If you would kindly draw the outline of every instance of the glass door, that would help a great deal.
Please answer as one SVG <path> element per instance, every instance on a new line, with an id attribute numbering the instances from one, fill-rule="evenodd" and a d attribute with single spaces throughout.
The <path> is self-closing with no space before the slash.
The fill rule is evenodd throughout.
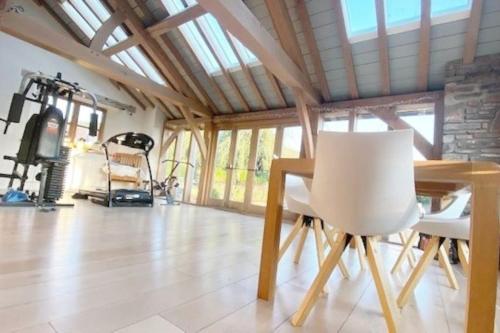
<path id="1" fill-rule="evenodd" d="M 251 145 L 252 131 L 251 129 L 239 129 L 236 133 L 236 140 L 232 158 L 232 162 L 230 165 L 230 172 L 228 182 L 230 183 L 229 192 L 229 196 L 227 204 L 228 207 L 242 209 L 245 199 L 245 195 L 247 188 L 247 181 L 249 170 L 250 149 Z"/>
<path id="2" fill-rule="evenodd" d="M 223 206 L 226 198 L 226 184 L 228 179 L 229 167 L 230 153 L 232 138 L 232 130 L 219 130 L 217 136 L 216 150 L 213 165 L 213 173 L 211 176 L 211 186 L 209 194 L 209 201 L 211 205 Z"/>

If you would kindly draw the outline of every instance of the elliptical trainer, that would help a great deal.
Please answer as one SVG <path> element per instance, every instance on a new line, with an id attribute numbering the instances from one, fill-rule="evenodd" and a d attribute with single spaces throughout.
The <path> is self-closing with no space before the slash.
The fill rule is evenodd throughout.
<path id="1" fill-rule="evenodd" d="M 4 159 L 15 162 L 11 174 L 0 173 L 0 177 L 9 179 L 8 187 L 12 188 L 16 179 L 20 181 L 18 190 L 23 192 L 25 183 L 28 178 L 28 170 L 30 166 L 41 165 L 41 172 L 37 178 L 40 182 L 38 195 L 28 201 L 12 204 L 4 202 L 0 205 L 21 206 L 52 207 L 56 205 L 55 201 L 62 197 L 64 172 L 67 162 L 69 147 L 63 147 L 63 143 L 73 98 L 76 94 L 88 97 L 92 100 L 94 111 L 91 115 L 89 130 L 89 135 L 96 136 L 98 117 L 96 111 L 96 97 L 77 84 L 63 80 L 60 72 L 54 77 L 39 73 L 30 72 L 23 76 L 19 92 L 13 95 L 7 119 L 0 119 L 5 123 L 4 134 L 6 134 L 11 123 L 20 123 L 25 100 L 40 104 L 39 113 L 31 115 L 25 127 L 18 152 L 15 156 L 4 156 Z M 64 98 L 68 101 L 65 113 L 56 107 L 58 98 Z M 18 165 L 23 166 L 23 174 L 18 173 Z M 53 98 L 49 106 L 49 97 Z"/>

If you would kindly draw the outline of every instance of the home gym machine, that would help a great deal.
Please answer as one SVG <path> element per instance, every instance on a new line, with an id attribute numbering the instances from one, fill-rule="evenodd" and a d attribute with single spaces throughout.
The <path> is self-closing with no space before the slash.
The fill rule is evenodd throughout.
<path id="1" fill-rule="evenodd" d="M 102 144 L 105 152 L 107 167 L 107 183 L 108 187 L 107 191 L 81 191 L 80 194 L 89 197 L 92 202 L 109 207 L 152 207 L 154 202 L 153 187 L 153 180 L 149 158 L 149 154 L 154 146 L 154 140 L 149 136 L 143 133 L 129 132 L 114 135 Z M 141 151 L 145 158 L 149 175 L 149 190 L 133 189 L 112 189 L 112 184 L 111 155 L 109 149 L 111 144 L 123 146 Z"/>
<path id="2" fill-rule="evenodd" d="M 15 203 L 2 201 L 1 206 L 33 206 L 45 209 L 50 209 L 57 205 L 56 201 L 62 197 L 65 171 L 69 155 L 69 148 L 63 146 L 64 138 L 74 94 L 92 99 L 94 111 L 91 115 L 89 130 L 89 135 L 96 136 L 97 128 L 96 98 L 76 83 L 64 81 L 60 72 L 54 77 L 40 73 L 29 73 L 24 75 L 21 84 L 20 91 L 13 95 L 7 119 L 0 119 L 5 123 L 4 134 L 6 134 L 10 124 L 15 123 L 20 123 L 23 109 L 26 101 L 40 104 L 39 113 L 31 115 L 25 126 L 18 152 L 15 156 L 4 156 L 4 160 L 11 160 L 14 164 L 11 174 L 0 173 L 0 177 L 9 179 L 8 188 L 12 190 L 16 179 L 20 183 L 16 191 L 24 191 L 25 183 L 28 178 L 28 171 L 31 166 L 41 165 L 41 171 L 35 178 L 40 181 L 38 194 L 32 194 L 27 200 Z M 56 107 L 58 98 L 65 98 L 67 102 L 65 113 Z M 22 175 L 18 170 L 19 165 L 23 167 Z M 49 106 L 49 96 L 52 99 Z"/>

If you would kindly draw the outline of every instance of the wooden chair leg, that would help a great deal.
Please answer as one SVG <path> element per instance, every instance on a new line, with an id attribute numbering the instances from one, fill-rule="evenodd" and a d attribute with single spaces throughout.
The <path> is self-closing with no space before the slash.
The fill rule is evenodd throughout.
<path id="1" fill-rule="evenodd" d="M 386 280 L 385 272 L 383 272 L 383 268 L 380 262 L 376 245 L 372 237 L 367 237 L 367 251 L 368 263 L 373 276 L 378 295 L 389 332 L 396 332 L 396 323 L 399 316 L 399 312 L 396 307 L 395 301 L 390 288 Z"/>
<path id="2" fill-rule="evenodd" d="M 460 289 L 455 275 L 453 271 L 453 269 L 449 261 L 448 253 L 445 248 L 444 244 L 439 247 L 438 254 L 438 258 L 441 263 L 441 266 L 444 270 L 451 288 L 456 290 Z"/>
<path id="3" fill-rule="evenodd" d="M 292 325 L 301 327 L 315 304 L 324 286 L 327 282 L 333 270 L 337 264 L 345 248 L 346 240 L 345 234 L 342 234 L 338 243 L 336 243 L 329 253 L 313 283 L 309 289 L 298 310 L 293 316 L 291 320 Z"/>
<path id="4" fill-rule="evenodd" d="M 365 259 L 366 255 L 365 250 L 363 243 L 363 242 L 360 236 L 354 236 L 354 240 L 355 244 L 358 254 L 360 265 L 361 270 L 365 270 L 366 268 L 366 264 Z"/>
<path id="5" fill-rule="evenodd" d="M 281 246 L 279 252 L 279 259 L 277 260 L 280 260 L 298 234 L 302 226 L 303 220 L 303 215 L 300 215 L 298 218 L 291 231 Z"/>
<path id="6" fill-rule="evenodd" d="M 318 265 L 318 266 L 320 270 L 324 260 L 324 251 L 322 239 L 322 232 L 321 221 L 319 218 L 315 218 L 313 222 L 314 233 L 316 246 Z M 326 295 L 328 292 L 328 287 L 325 285 L 324 289 L 323 287 L 323 291 Z"/>
<path id="7" fill-rule="evenodd" d="M 391 271 L 393 274 L 399 270 L 403 262 L 405 257 L 407 257 L 407 253 L 412 251 L 412 245 L 418 236 L 418 232 L 413 230 L 409 238 L 405 244 L 393 267 Z"/>
<path id="8" fill-rule="evenodd" d="M 294 263 L 297 264 L 299 263 L 303 248 L 304 244 L 306 240 L 309 229 L 309 227 L 302 225 L 301 231 L 302 229 L 302 231 L 299 242 L 294 258 Z"/>
<path id="9" fill-rule="evenodd" d="M 433 236 L 428 243 L 424 252 L 401 291 L 397 300 L 397 305 L 401 308 L 406 304 L 408 300 L 410 295 L 414 290 L 422 275 L 425 270 L 432 261 L 434 257 L 438 251 L 439 243 L 439 237 Z"/>
<path id="10" fill-rule="evenodd" d="M 335 238 L 338 233 L 332 232 L 334 233 L 327 231 L 329 230 L 324 230 L 325 235 L 328 243 L 331 249 L 333 249 L 336 245 Z M 350 274 L 342 258 L 340 258 L 338 264 L 340 270 L 342 275 L 347 279 L 350 279 Z"/>
<path id="11" fill-rule="evenodd" d="M 462 266 L 464 272 L 467 277 L 469 273 L 469 249 L 467 244 L 466 241 L 462 240 L 458 240 L 457 242 L 459 259 Z"/>
<path id="12" fill-rule="evenodd" d="M 414 268 L 416 263 L 416 259 L 414 255 L 413 251 L 409 251 L 406 255 L 408 262 L 411 268 Z M 404 232 L 399 232 L 398 234 L 400 239 L 403 246 L 405 246 L 408 241 Z"/>

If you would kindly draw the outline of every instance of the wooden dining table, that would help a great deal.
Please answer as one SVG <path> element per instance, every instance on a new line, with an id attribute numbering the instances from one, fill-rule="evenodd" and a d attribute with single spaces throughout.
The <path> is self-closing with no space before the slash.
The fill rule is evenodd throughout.
<path id="1" fill-rule="evenodd" d="M 500 184 L 500 166 L 493 162 L 471 161 L 473 162 L 432 160 L 433 161 L 416 161 L 414 165 L 415 183 L 417 194 L 441 197 L 446 194 L 468 185 L 472 189 L 469 270 L 467 282 L 467 297 L 465 313 L 465 331 L 478 333 L 493 332 L 494 327 L 499 256 L 499 226 L 498 191 Z M 276 159 L 272 162 L 270 175 L 260 267 L 258 286 L 258 298 L 265 300 L 273 300 L 275 292 L 283 208 L 283 198 L 286 175 L 290 174 L 308 177 L 313 177 L 314 169 L 314 159 Z"/>

